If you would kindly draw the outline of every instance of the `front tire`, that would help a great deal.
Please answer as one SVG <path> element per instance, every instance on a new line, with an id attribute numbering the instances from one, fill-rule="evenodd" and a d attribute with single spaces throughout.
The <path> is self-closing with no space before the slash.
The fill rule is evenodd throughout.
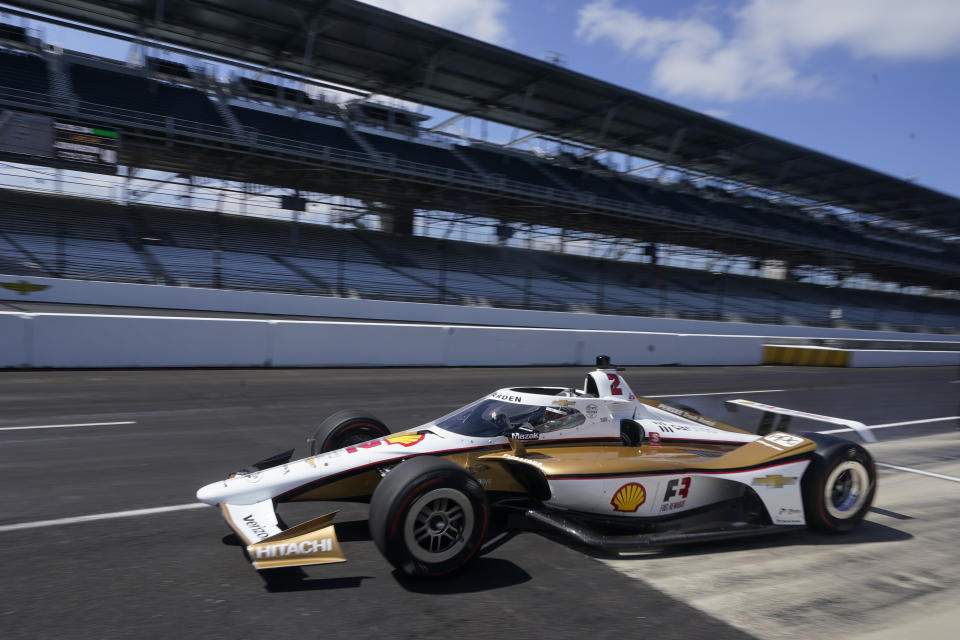
<path id="1" fill-rule="evenodd" d="M 344 410 L 335 413 L 326 418 L 320 425 L 310 441 L 310 456 L 343 448 L 351 445 L 369 441 L 390 435 L 390 431 L 386 425 L 367 413 L 355 410 Z"/>
<path id="2" fill-rule="evenodd" d="M 872 505 L 877 486 L 875 465 L 869 452 L 858 444 L 837 438 L 828 438 L 820 434 L 804 434 L 809 438 L 817 440 L 818 448 L 801 482 L 805 515 L 808 526 L 817 530 L 830 533 L 846 533 L 856 528 Z"/>
<path id="3" fill-rule="evenodd" d="M 371 499 L 369 521 L 371 534 L 379 550 L 393 566 L 411 576 L 436 577 L 452 573 L 466 566 L 476 555 L 484 541 L 489 519 L 489 507 L 486 494 L 474 476 L 448 460 L 431 456 L 421 456 L 402 463 L 387 474 L 377 487 Z"/>

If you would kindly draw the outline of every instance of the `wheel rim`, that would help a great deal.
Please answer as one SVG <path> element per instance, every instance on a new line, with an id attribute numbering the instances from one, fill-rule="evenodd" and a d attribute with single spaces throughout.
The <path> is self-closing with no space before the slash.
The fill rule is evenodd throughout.
<path id="1" fill-rule="evenodd" d="M 429 563 L 438 563 L 446 561 L 458 555 L 467 545 L 466 538 L 473 529 L 474 515 L 472 506 L 466 495 L 452 488 L 439 488 L 426 493 L 415 501 L 408 512 L 404 524 L 404 538 L 407 548 L 414 557 L 421 561 Z"/>
<path id="2" fill-rule="evenodd" d="M 838 465 L 831 472 L 825 485 L 824 500 L 827 511 L 832 517 L 842 520 L 854 517 L 860 510 L 867 498 L 870 485 L 869 475 L 866 468 L 861 462 L 854 460 L 848 460 Z"/>

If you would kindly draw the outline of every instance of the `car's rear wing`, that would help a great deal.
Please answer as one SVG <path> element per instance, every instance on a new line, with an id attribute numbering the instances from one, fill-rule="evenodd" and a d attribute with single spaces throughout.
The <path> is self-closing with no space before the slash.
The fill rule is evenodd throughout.
<path id="1" fill-rule="evenodd" d="M 740 406 L 761 411 L 763 413 L 757 434 L 764 435 L 772 431 L 788 431 L 791 419 L 796 418 L 844 426 L 856 432 L 867 442 L 876 442 L 876 437 L 864 423 L 858 421 L 817 414 L 774 406 L 743 399 L 725 400 L 725 407 L 730 411 L 737 411 Z M 778 421 L 775 416 L 780 416 Z"/>

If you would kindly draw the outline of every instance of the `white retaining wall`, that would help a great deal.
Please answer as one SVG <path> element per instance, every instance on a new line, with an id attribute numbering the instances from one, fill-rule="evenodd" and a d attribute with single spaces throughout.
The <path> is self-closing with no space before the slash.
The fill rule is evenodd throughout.
<path id="1" fill-rule="evenodd" d="M 886 350 L 850 350 L 850 358 L 849 367 L 888 367 L 911 366 L 960 366 L 960 351 L 908 351 Z"/>
<path id="2" fill-rule="evenodd" d="M 346 322 L 184 318 L 180 317 L 0 313 L 0 367 L 157 367 L 362 366 L 366 365 L 453 366 L 591 364 L 598 353 L 612 354 L 618 363 L 628 365 L 748 365 L 761 363 L 763 338 L 750 336 L 695 335 L 555 329 Z"/>
<path id="3" fill-rule="evenodd" d="M 541 311 L 355 299 L 261 292 L 209 289 L 0 275 L 0 283 L 24 281 L 49 288 L 24 295 L 0 287 L 0 300 L 47 302 L 168 309 L 177 309 L 340 318 L 518 327 L 556 328 L 700 334 L 759 335 L 774 337 L 814 337 L 923 340 L 957 340 L 956 335 L 929 334 L 756 324 Z"/>
<path id="4" fill-rule="evenodd" d="M 766 336 L 694 334 L 418 324 L 66 314 L 21 314 L 2 311 L 0 315 L 0 368 L 125 367 L 443 366 L 590 365 L 598 354 L 611 354 L 619 365 L 761 365 Z M 960 352 L 851 350 L 850 367 L 960 365 Z"/>

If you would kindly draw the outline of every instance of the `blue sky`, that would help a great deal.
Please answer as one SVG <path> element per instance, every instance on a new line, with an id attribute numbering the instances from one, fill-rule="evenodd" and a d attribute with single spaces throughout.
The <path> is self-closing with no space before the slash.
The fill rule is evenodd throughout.
<path id="1" fill-rule="evenodd" d="M 960 146 L 960 0 L 649 0 L 363 0 L 373 4 L 542 59 L 554 51 L 568 68 L 899 177 L 960 197 L 960 175 L 956 154 Z"/>
<path id="2" fill-rule="evenodd" d="M 960 146 L 960 0 L 748 0 L 363 0 L 368 3 L 484 40 L 541 59 L 555 53 L 568 68 L 893 175 L 960 197 L 960 176 L 955 155 Z M 47 40 L 113 57 L 125 58 L 130 45 L 47 26 L 43 29 Z"/>

